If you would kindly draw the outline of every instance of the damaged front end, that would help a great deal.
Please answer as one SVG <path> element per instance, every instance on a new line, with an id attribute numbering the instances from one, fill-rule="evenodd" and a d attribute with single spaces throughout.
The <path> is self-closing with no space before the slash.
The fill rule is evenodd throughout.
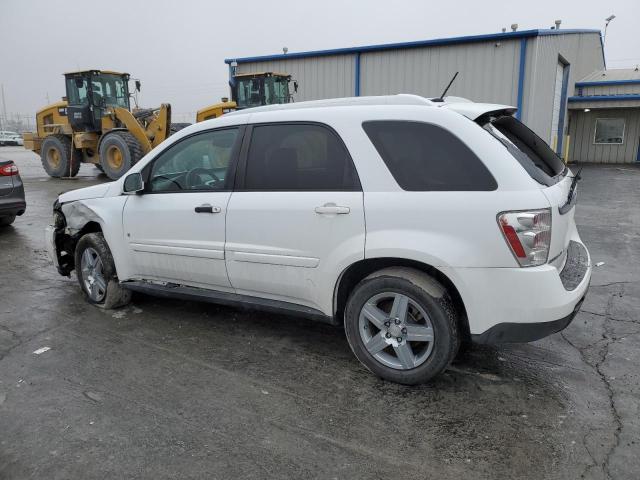
<path id="1" fill-rule="evenodd" d="M 45 229 L 47 249 L 51 258 L 60 274 L 68 277 L 75 268 L 75 249 L 78 241 L 84 234 L 101 230 L 97 217 L 94 212 L 80 201 L 75 201 L 63 204 L 57 199 L 53 205 L 53 222 Z"/>
<path id="2" fill-rule="evenodd" d="M 70 235 L 67 231 L 67 226 L 66 219 L 62 210 L 62 206 L 58 199 L 53 203 L 53 223 L 46 228 L 46 238 L 49 254 L 57 269 L 60 274 L 68 277 L 75 267 L 74 254 L 76 244 L 78 240 L 78 235 Z"/>

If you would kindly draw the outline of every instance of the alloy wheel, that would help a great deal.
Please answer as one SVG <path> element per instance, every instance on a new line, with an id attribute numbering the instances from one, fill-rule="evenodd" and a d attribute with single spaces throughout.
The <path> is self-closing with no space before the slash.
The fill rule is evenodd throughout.
<path id="1" fill-rule="evenodd" d="M 406 370 L 418 367 L 428 359 L 433 349 L 435 337 L 433 327 L 430 319 L 424 308 L 407 295 L 395 292 L 384 292 L 372 296 L 362 307 L 359 317 L 359 334 L 366 349 L 377 361 L 390 368 L 401 370 Z"/>

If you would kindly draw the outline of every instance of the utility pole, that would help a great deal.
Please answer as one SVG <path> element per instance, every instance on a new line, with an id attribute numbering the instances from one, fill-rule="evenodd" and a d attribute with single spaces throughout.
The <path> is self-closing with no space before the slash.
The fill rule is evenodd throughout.
<path id="1" fill-rule="evenodd" d="M 2 83 L 0 87 L 3 108 L 3 119 L 4 119 L 0 124 L 0 129 L 4 123 L 8 122 L 7 121 L 6 105 L 4 91 L 4 86 Z"/>

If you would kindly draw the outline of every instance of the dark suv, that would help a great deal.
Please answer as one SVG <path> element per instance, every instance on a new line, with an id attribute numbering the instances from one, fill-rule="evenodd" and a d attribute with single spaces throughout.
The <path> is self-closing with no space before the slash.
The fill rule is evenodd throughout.
<path id="1" fill-rule="evenodd" d="M 20 177 L 18 168 L 13 161 L 6 161 L 0 160 L 0 227 L 6 226 L 12 224 L 16 216 L 22 215 L 26 209 L 26 204 L 24 190 L 22 181 Z"/>

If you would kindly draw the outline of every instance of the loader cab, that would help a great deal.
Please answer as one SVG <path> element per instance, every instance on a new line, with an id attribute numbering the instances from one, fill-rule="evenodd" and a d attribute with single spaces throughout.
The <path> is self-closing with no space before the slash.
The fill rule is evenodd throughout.
<path id="1" fill-rule="evenodd" d="M 288 103 L 292 102 L 292 95 L 289 88 L 291 81 L 291 75 L 271 72 L 264 72 L 260 73 L 244 74 L 234 76 L 231 85 L 232 99 L 237 103 L 237 109 L 241 109 L 267 105 Z M 297 90 L 297 82 L 294 81 L 294 90 Z"/>
<path id="2" fill-rule="evenodd" d="M 88 71 L 73 72 L 65 74 L 66 94 L 68 106 L 67 115 L 73 131 L 96 132 L 101 131 L 101 122 L 107 108 L 112 107 L 119 107 L 130 110 L 128 84 L 129 74 L 107 71 L 92 70 Z"/>

